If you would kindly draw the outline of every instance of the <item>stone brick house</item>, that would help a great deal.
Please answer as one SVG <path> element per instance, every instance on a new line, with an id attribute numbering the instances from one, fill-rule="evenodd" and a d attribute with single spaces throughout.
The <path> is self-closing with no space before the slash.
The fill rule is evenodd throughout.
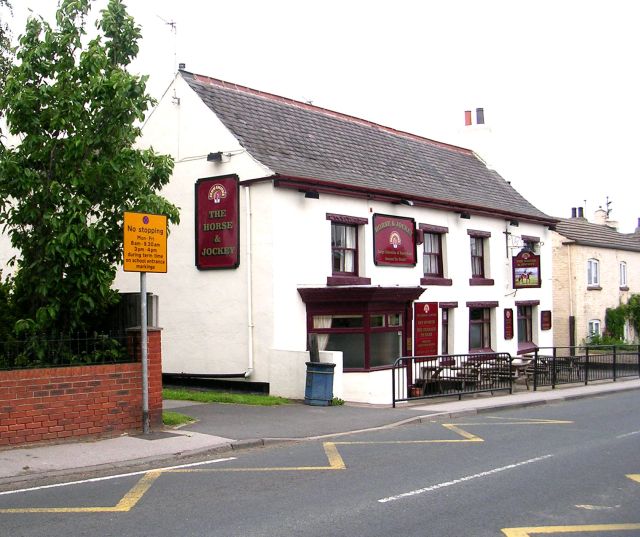
<path id="1" fill-rule="evenodd" d="M 602 335 L 605 329 L 605 314 L 607 308 L 614 308 L 626 303 L 631 295 L 640 293 L 640 233 L 628 234 L 617 232 L 614 223 L 606 221 L 606 211 L 599 209 L 596 213 L 596 222 L 589 222 L 584 216 L 582 208 L 572 209 L 572 217 L 559 220 L 555 231 L 551 234 L 553 242 L 553 300 L 554 322 L 554 347 L 579 345 L 587 341 L 591 334 Z M 634 341 L 638 336 L 628 324 L 625 328 L 625 340 Z"/>

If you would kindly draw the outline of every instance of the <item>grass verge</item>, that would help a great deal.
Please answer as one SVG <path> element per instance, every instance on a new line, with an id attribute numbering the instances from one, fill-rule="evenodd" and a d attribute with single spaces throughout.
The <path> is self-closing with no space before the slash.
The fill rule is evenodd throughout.
<path id="1" fill-rule="evenodd" d="M 172 426 L 174 427 L 194 422 L 195 420 L 189 416 L 177 412 L 171 411 L 163 411 L 162 417 L 164 426 Z"/>
<path id="2" fill-rule="evenodd" d="M 176 400 L 186 400 L 207 403 L 222 403 L 252 405 L 265 406 L 273 406 L 291 403 L 288 399 L 273 396 L 254 394 L 245 394 L 214 391 L 203 391 L 182 389 L 166 388 L 163 391 L 163 399 Z"/>

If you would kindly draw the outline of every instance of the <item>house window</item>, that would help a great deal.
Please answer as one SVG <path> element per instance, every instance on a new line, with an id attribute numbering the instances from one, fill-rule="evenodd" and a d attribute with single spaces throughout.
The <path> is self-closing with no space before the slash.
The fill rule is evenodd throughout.
<path id="1" fill-rule="evenodd" d="M 540 238 L 535 236 L 522 235 L 521 238 L 523 242 L 523 249 L 529 250 L 535 254 L 539 254 L 540 246 Z"/>
<path id="2" fill-rule="evenodd" d="M 326 218 L 331 221 L 331 254 L 332 274 L 327 280 L 327 285 L 348 285 L 371 284 L 370 278 L 359 277 L 359 265 L 361 254 L 359 247 L 359 235 L 363 226 L 369 222 L 366 218 L 352 217 L 343 215 L 327 214 Z"/>
<path id="3" fill-rule="evenodd" d="M 627 279 L 627 266 L 626 262 L 621 262 L 619 266 L 620 282 L 620 287 L 623 288 L 627 288 L 628 284 Z"/>
<path id="4" fill-rule="evenodd" d="M 590 287 L 599 287 L 600 283 L 599 274 L 599 261 L 596 259 L 589 259 L 587 262 L 587 285 Z"/>
<path id="5" fill-rule="evenodd" d="M 441 315 L 441 354 L 449 354 L 449 309 L 443 307 Z"/>
<path id="6" fill-rule="evenodd" d="M 403 312 L 381 312 L 379 313 L 319 315 L 313 315 L 311 332 L 318 334 L 318 344 L 319 350 L 335 351 L 343 351 L 343 369 L 352 369 L 365 370 L 378 367 L 392 365 L 396 359 L 402 355 Z"/>
<path id="7" fill-rule="evenodd" d="M 490 308 L 482 307 L 471 307 L 469 310 L 469 347 L 471 352 L 476 351 L 491 350 L 491 312 Z"/>
<path id="8" fill-rule="evenodd" d="M 448 286 L 452 285 L 452 280 L 445 277 L 446 269 L 446 249 L 445 238 L 448 231 L 448 227 L 439 226 L 428 224 L 419 224 L 419 231 L 422 237 L 423 251 L 423 276 L 420 281 L 421 285 L 435 285 Z"/>
<path id="9" fill-rule="evenodd" d="M 518 340 L 519 343 L 533 343 L 533 306 L 517 306 Z"/>
<path id="10" fill-rule="evenodd" d="M 484 268 L 484 238 L 472 236 L 470 239 L 471 256 L 472 278 L 484 278 L 485 273 Z"/>
<path id="11" fill-rule="evenodd" d="M 467 233 L 470 237 L 471 278 L 469 282 L 472 285 L 494 285 L 494 280 L 489 278 L 489 258 L 488 243 L 487 239 L 491 236 L 490 232 L 475 230 L 467 230 Z"/>
<path id="12" fill-rule="evenodd" d="M 588 321 L 588 336 L 589 338 L 598 337 L 601 335 L 601 325 L 600 320 L 596 319 L 593 319 Z"/>
<path id="13" fill-rule="evenodd" d="M 358 251 L 357 246 L 357 227 L 354 225 L 341 224 L 333 222 L 331 228 L 332 266 L 332 271 L 334 275 L 338 274 L 357 275 L 357 270 Z"/>
<path id="14" fill-rule="evenodd" d="M 442 241 L 440 234 L 432 233 L 424 233 L 423 245 L 424 249 L 423 258 L 424 275 L 434 277 L 443 277 Z"/>

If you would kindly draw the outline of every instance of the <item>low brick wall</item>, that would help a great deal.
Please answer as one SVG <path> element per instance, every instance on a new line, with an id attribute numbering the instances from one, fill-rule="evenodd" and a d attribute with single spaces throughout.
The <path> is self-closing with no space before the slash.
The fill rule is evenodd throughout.
<path id="1" fill-rule="evenodd" d="M 125 432 L 142 431 L 142 368 L 140 362 L 134 363 L 17 370 L 0 372 L 0 446 L 16 446 L 30 443 L 96 436 L 116 435 Z M 148 384 L 149 416 L 151 428 L 162 427 L 162 415 L 161 330 L 149 328 L 148 333 Z M 138 347 L 136 356 L 142 355 Z"/>

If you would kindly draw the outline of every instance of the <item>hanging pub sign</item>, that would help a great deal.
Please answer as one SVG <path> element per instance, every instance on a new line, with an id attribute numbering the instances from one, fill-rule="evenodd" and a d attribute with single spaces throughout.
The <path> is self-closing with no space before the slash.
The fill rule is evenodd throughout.
<path id="1" fill-rule="evenodd" d="M 513 310 L 510 308 L 504 308 L 504 339 L 507 340 L 513 339 L 514 334 L 513 321 Z"/>
<path id="2" fill-rule="evenodd" d="M 552 327 L 552 312 L 549 310 L 544 310 L 542 311 L 541 312 L 541 330 L 550 330 Z"/>
<path id="3" fill-rule="evenodd" d="M 537 288 L 541 287 L 540 265 L 540 256 L 528 250 L 521 250 L 516 256 L 512 258 L 513 278 L 513 289 L 524 288 Z"/>
<path id="4" fill-rule="evenodd" d="M 417 356 L 433 356 L 438 355 L 438 302 L 416 302 L 414 305 L 414 323 L 415 343 L 414 354 Z"/>
<path id="5" fill-rule="evenodd" d="M 199 270 L 237 268 L 239 264 L 239 190 L 237 174 L 218 177 L 199 179 L 195 186 L 195 233 L 196 265 Z"/>
<path id="6" fill-rule="evenodd" d="M 374 263 L 378 265 L 401 266 L 416 266 L 415 227 L 415 219 L 409 218 L 378 214 L 373 214 L 373 221 L 374 253 Z"/>

